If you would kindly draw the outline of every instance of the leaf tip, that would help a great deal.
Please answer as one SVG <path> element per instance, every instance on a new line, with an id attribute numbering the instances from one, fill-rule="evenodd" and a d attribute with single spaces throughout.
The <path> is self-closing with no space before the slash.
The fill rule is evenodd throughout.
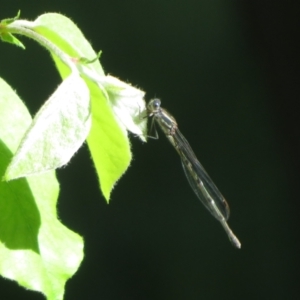
<path id="1" fill-rule="evenodd" d="M 107 204 L 109 204 L 110 200 L 111 193 L 111 189 L 110 191 L 103 191 L 102 189 L 102 192 Z"/>
<path id="2" fill-rule="evenodd" d="M 13 173 L 9 167 L 8 168 L 2 178 L 2 182 L 3 181 L 7 182 L 18 178 L 14 173 L 14 171 Z"/>

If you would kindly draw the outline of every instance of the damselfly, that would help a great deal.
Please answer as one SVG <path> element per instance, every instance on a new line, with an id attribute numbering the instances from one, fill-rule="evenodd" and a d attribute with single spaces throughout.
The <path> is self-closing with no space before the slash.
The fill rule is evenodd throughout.
<path id="1" fill-rule="evenodd" d="M 197 196 L 203 204 L 209 211 L 221 224 L 225 230 L 230 240 L 235 247 L 239 248 L 241 247 L 241 243 L 228 226 L 227 222 L 230 212 L 228 204 L 203 167 L 198 160 L 195 155 L 189 144 L 179 130 L 176 120 L 165 110 L 161 106 L 161 101 L 158 99 L 152 99 L 147 106 L 147 113 L 148 117 L 153 117 L 153 121 L 157 123 L 165 134 L 168 139 L 175 148 L 180 157 L 184 171 L 190 185 Z"/>

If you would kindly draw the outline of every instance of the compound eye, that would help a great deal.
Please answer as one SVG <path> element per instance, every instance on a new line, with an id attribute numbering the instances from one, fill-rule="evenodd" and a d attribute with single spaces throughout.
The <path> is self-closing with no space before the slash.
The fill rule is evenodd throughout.
<path id="1" fill-rule="evenodd" d="M 153 99 L 152 102 L 153 100 L 152 104 L 154 109 L 158 109 L 160 107 L 161 103 L 162 102 L 158 99 Z"/>
<path id="2" fill-rule="evenodd" d="M 147 108 L 149 116 L 150 115 L 154 115 L 159 112 L 160 108 L 161 102 L 159 99 L 155 98 L 156 99 L 153 99 L 149 102 Z"/>

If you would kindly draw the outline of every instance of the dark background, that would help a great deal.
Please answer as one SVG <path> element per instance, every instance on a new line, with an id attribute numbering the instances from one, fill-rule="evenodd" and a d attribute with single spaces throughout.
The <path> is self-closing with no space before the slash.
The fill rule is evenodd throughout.
<path id="1" fill-rule="evenodd" d="M 242 242 L 242 250 L 237 250 L 232 247 L 221 227 L 202 206 L 187 183 L 176 153 L 161 133 L 159 141 L 151 140 L 144 145 L 135 137 L 131 138 L 134 158 L 130 168 L 114 189 L 109 206 L 99 191 L 96 176 L 85 144 L 67 167 L 58 171 L 61 191 L 58 207 L 59 215 L 64 224 L 85 238 L 85 258 L 79 270 L 66 286 L 65 299 L 291 299 L 298 299 L 299 285 L 299 122 L 299 89 L 300 83 L 297 44 L 299 37 L 299 1 L 252 1 L 173 0 L 131 1 L 54 0 L 50 1 L 10 1 L 1 6 L 1 18 L 13 17 L 18 9 L 22 9 L 22 18 L 33 19 L 45 12 L 61 12 L 73 20 L 92 43 L 95 50 L 103 50 L 101 61 L 105 71 L 146 91 L 148 100 L 156 96 L 161 98 L 163 104 L 176 118 L 182 131 L 191 144 L 199 159 L 229 202 L 232 212 L 229 224 Z M 15 88 L 34 114 L 59 83 L 60 79 L 47 52 L 32 41 L 22 38 L 27 48 L 26 52 L 5 43 L 0 44 L 0 75 Z M 13 282 L 0 278 L 1 299 L 44 299 L 40 294 L 23 289 Z"/>

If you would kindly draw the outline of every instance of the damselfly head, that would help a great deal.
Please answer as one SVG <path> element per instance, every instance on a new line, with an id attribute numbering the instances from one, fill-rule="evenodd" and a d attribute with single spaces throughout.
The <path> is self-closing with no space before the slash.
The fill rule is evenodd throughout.
<path id="1" fill-rule="evenodd" d="M 161 103 L 160 99 L 156 98 L 151 100 L 150 101 L 147 106 L 149 112 L 152 113 L 158 111 L 160 109 Z"/>

